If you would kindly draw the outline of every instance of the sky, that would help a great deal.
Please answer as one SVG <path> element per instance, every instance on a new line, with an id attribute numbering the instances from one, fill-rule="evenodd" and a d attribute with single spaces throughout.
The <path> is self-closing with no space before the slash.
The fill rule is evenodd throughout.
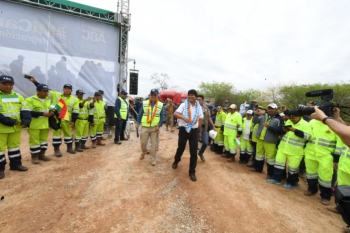
<path id="1" fill-rule="evenodd" d="M 203 0 L 130 0 L 131 26 L 129 37 L 129 58 L 136 59 L 136 67 L 139 71 L 139 96 L 146 96 L 152 88 L 156 87 L 149 78 L 155 73 L 167 73 L 170 77 L 168 83 L 172 86 L 177 86 L 176 91 L 186 91 L 193 88 L 197 89 L 201 82 L 231 82 L 237 90 L 258 89 L 263 90 L 272 85 L 294 83 L 299 84 L 349 82 L 350 78 L 350 15 L 348 11 L 350 7 L 350 1 L 344 0 L 325 1 L 321 0 L 295 0 L 291 1 L 277 0 L 219 0 L 215 1 Z M 74 0 L 77 2 L 117 12 L 117 0 Z M 133 68 L 133 63 L 129 62 L 129 68 Z"/>

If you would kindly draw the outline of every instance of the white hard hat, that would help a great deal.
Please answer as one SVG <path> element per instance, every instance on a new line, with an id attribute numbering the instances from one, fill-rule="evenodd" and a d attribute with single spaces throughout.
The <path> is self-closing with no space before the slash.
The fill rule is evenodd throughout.
<path id="1" fill-rule="evenodd" d="M 231 104 L 230 107 L 230 109 L 237 109 L 237 106 L 235 104 Z"/>
<path id="2" fill-rule="evenodd" d="M 214 140 L 216 138 L 217 134 L 217 132 L 213 130 L 210 130 L 209 133 L 209 137 L 213 139 Z"/>

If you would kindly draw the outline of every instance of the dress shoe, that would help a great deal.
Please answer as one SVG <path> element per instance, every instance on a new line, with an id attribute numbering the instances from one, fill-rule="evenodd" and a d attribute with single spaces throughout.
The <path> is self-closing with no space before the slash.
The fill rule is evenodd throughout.
<path id="1" fill-rule="evenodd" d="M 262 173 L 263 172 L 258 171 L 254 168 L 252 168 L 250 169 L 248 170 L 252 172 Z"/>
<path id="2" fill-rule="evenodd" d="M 245 165 L 248 167 L 254 167 L 254 164 L 248 164 L 250 165 Z"/>
<path id="3" fill-rule="evenodd" d="M 197 181 L 197 179 L 194 173 L 190 173 L 189 176 L 190 174 L 190 179 L 193 181 Z"/>
<path id="4" fill-rule="evenodd" d="M 205 162 L 205 159 L 203 154 L 199 152 L 198 155 L 203 162 Z"/>
<path id="5" fill-rule="evenodd" d="M 311 196 L 316 194 L 317 193 L 312 192 L 308 190 L 304 192 L 304 195 L 307 196 Z"/>
<path id="6" fill-rule="evenodd" d="M 18 165 L 10 167 L 10 170 L 14 170 L 24 172 L 28 170 L 28 168 L 21 165 Z"/>
<path id="7" fill-rule="evenodd" d="M 123 141 L 128 141 L 128 139 L 124 138 L 119 140 Z"/>
<path id="8" fill-rule="evenodd" d="M 115 142 L 113 143 L 119 145 L 123 144 L 119 141 Z"/>
<path id="9" fill-rule="evenodd" d="M 172 168 L 175 169 L 177 168 L 178 164 L 178 162 L 174 161 L 172 165 Z"/>
<path id="10" fill-rule="evenodd" d="M 0 171 L 0 179 L 2 179 L 6 176 L 5 175 L 4 171 Z"/>
<path id="11" fill-rule="evenodd" d="M 340 214 L 336 207 L 327 207 L 326 209 L 331 212 L 338 214 Z"/>

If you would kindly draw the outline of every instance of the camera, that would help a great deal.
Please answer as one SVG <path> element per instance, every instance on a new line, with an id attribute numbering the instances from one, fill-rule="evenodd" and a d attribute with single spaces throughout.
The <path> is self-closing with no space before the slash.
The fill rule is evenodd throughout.
<path id="1" fill-rule="evenodd" d="M 333 110 L 334 106 L 332 102 L 331 101 L 333 98 L 333 89 L 323 89 L 325 90 L 320 90 L 308 92 L 306 93 L 306 97 L 316 97 L 320 96 L 322 101 L 319 102 L 318 107 L 321 110 L 328 116 L 333 116 Z M 297 109 L 287 110 L 290 115 L 299 116 L 310 115 L 315 112 L 315 110 L 314 106 L 311 106 L 299 105 Z"/>

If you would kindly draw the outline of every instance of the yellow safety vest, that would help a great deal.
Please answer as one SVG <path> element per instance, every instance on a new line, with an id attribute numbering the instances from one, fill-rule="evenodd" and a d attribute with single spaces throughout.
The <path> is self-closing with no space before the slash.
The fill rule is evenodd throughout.
<path id="1" fill-rule="evenodd" d="M 236 136 L 238 131 L 242 131 L 242 116 L 237 112 L 232 113 L 234 114 L 229 113 L 226 117 L 224 129 L 224 135 L 227 136 L 231 136 L 235 137 Z"/>
<path id="2" fill-rule="evenodd" d="M 26 99 L 26 103 L 29 111 L 46 113 L 50 111 L 51 101 L 49 98 L 41 99 L 36 95 L 29 97 Z M 48 129 L 49 127 L 49 117 L 40 116 L 36 118 L 34 117 L 31 118 L 31 122 L 29 126 L 30 129 Z"/>
<path id="3" fill-rule="evenodd" d="M 0 91 L 0 114 L 4 115 L 5 117 L 9 117 L 18 121 L 20 123 L 17 125 L 11 126 L 7 126 L 0 123 L 0 132 L 3 133 L 10 133 L 17 132 L 22 130 L 20 114 L 21 109 L 24 110 L 28 110 L 25 102 L 23 96 L 13 91 L 8 95 L 6 95 Z"/>
<path id="4" fill-rule="evenodd" d="M 160 119 L 160 114 L 164 104 L 158 101 L 157 104 L 157 108 L 155 116 L 153 120 L 150 124 L 148 123 L 147 122 L 147 114 L 148 108 L 150 112 L 149 114 L 149 118 L 150 120 L 154 112 L 154 110 L 155 104 L 153 108 L 150 106 L 149 105 L 149 101 L 147 100 L 145 101 L 143 101 L 143 117 L 142 115 L 141 125 L 144 127 L 154 127 L 159 125 Z"/>
<path id="5" fill-rule="evenodd" d="M 78 99 L 79 107 L 79 114 L 78 119 L 85 120 L 89 119 L 88 118 L 89 112 L 89 105 L 90 105 L 89 101 L 86 101 L 84 104 L 82 108 L 80 108 L 80 103 L 84 102 L 84 99 Z"/>
<path id="6" fill-rule="evenodd" d="M 103 101 L 98 101 L 94 103 L 94 107 L 91 111 L 94 117 L 93 116 L 94 120 L 94 123 L 104 122 L 105 120 L 106 115 L 105 114 L 105 110 Z"/>
<path id="7" fill-rule="evenodd" d="M 216 128 L 221 128 L 221 125 L 222 127 L 225 123 L 226 117 L 227 116 L 225 112 L 221 111 L 222 112 L 218 112 L 216 116 L 215 123 Z"/>

